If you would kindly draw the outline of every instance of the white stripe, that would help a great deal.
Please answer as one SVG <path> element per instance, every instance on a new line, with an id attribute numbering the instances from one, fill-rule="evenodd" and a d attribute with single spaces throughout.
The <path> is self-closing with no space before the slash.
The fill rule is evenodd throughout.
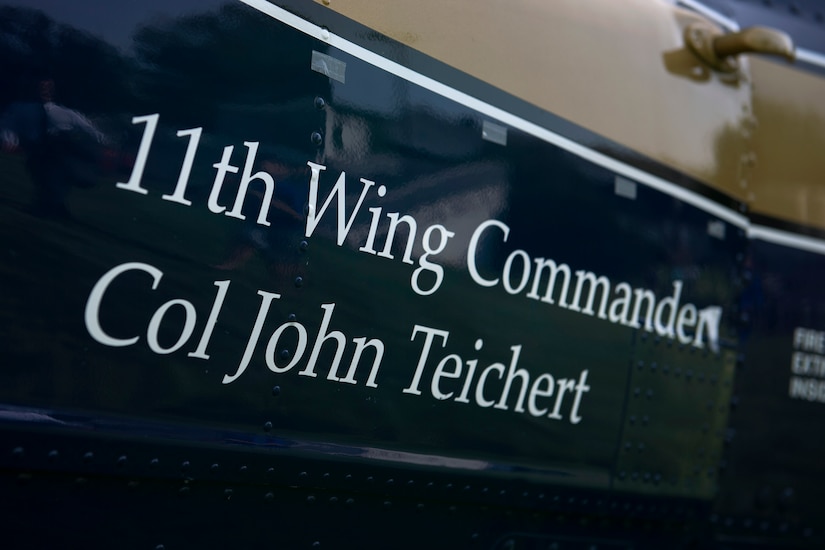
<path id="1" fill-rule="evenodd" d="M 719 25 L 729 30 L 739 31 L 739 26 L 737 22 L 708 7 L 701 2 L 694 0 L 678 0 L 678 3 L 699 13 L 710 19 Z"/>
<path id="2" fill-rule="evenodd" d="M 774 230 L 763 226 L 751 226 L 747 218 L 735 211 L 688 190 L 660 178 L 595 151 L 551 131 L 414 71 L 332 33 L 264 0 L 239 0 L 250 6 L 298 30 L 385 71 L 523 131 L 587 160 L 694 206 L 747 231 L 751 237 L 809 251 L 825 254 L 825 241 Z M 679 0 L 683 3 L 697 4 L 691 0 Z"/>
<path id="3" fill-rule="evenodd" d="M 796 51 L 796 60 L 819 66 L 825 69 L 825 55 L 812 51 L 798 48 Z"/>
<path id="4" fill-rule="evenodd" d="M 821 254 L 825 254 L 825 241 L 816 238 L 758 225 L 751 225 L 748 230 L 748 235 L 751 239 L 764 241 L 812 252 Z"/>

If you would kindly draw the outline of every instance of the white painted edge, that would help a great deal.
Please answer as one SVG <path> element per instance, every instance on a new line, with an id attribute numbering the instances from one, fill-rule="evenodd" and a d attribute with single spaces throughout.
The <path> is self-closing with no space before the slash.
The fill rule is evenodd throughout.
<path id="1" fill-rule="evenodd" d="M 825 241 L 760 226 L 751 225 L 747 217 L 698 194 L 598 152 L 529 121 L 480 100 L 379 55 L 330 32 L 264 0 L 239 0 L 251 7 L 291 27 L 394 75 L 468 107 L 505 124 L 523 131 L 622 176 L 629 178 L 698 208 L 746 231 L 750 237 L 809 251 L 825 254 Z M 685 4 L 699 4 L 690 0 L 679 0 Z"/>
<path id="2" fill-rule="evenodd" d="M 807 251 L 825 255 L 825 241 L 817 238 L 793 233 L 764 226 L 756 225 L 751 225 L 748 229 L 748 235 L 751 240 L 760 240 Z"/>
<path id="3" fill-rule="evenodd" d="M 677 0 L 677 4 L 680 4 L 701 14 L 726 29 L 730 30 L 739 31 L 739 24 L 734 20 L 723 15 L 717 11 L 707 7 L 704 3 L 694 0 Z"/>
<path id="4" fill-rule="evenodd" d="M 811 64 L 816 65 L 820 67 L 825 68 L 825 55 L 809 50 L 797 48 L 796 51 L 796 60 Z"/>

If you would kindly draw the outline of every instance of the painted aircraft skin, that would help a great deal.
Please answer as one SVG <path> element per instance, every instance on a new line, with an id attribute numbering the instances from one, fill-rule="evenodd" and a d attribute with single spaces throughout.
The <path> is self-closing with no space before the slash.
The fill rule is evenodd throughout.
<path id="1" fill-rule="evenodd" d="M 0 4 L 0 232 L 4 259 L 0 264 L 0 473 L 5 548 L 187 548 L 191 547 L 597 549 L 696 548 L 821 548 L 825 541 L 822 409 L 825 399 L 825 26 L 816 2 L 609 0 L 478 2 L 323 0 L 173 0 L 131 3 L 18 0 Z"/>

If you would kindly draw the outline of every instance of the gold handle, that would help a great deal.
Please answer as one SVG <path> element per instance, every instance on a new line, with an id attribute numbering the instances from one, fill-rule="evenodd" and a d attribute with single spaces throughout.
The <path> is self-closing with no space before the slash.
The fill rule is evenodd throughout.
<path id="1" fill-rule="evenodd" d="M 752 27 L 736 32 L 724 34 L 717 28 L 707 23 L 700 22 L 689 25 L 685 30 L 685 39 L 688 46 L 697 56 L 713 68 L 723 72 L 735 72 L 739 66 L 735 56 L 745 53 L 756 53 L 779 56 L 793 62 L 795 58 L 795 49 L 791 38 L 783 32 L 773 29 L 761 27 Z"/>
<path id="2" fill-rule="evenodd" d="M 713 48 L 717 56 L 721 58 L 747 53 L 756 53 L 781 56 L 792 62 L 795 58 L 795 50 L 791 38 L 783 32 L 765 27 L 751 27 L 738 32 L 720 35 L 713 39 Z"/>

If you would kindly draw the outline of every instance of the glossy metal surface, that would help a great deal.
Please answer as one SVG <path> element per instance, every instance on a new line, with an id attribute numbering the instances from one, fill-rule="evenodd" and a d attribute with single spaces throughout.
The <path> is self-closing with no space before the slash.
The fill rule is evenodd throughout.
<path id="1" fill-rule="evenodd" d="M 620 3 L 609 0 L 538 2 L 531 1 L 475 3 L 471 10 L 460 4 L 433 1 L 413 4 L 401 1 L 376 3 L 353 0 L 330 2 L 328 8 L 353 18 L 401 42 L 610 139 L 738 197 L 736 168 L 724 161 L 728 152 L 720 149 L 720 137 L 743 129 L 751 104 L 747 75 L 732 78 L 714 73 L 694 57 L 683 40 L 686 26 L 706 19 L 663 0 L 635 0 Z M 745 139 L 738 141 L 744 152 Z M 582 34 L 582 25 L 590 29 Z"/>
<path id="2" fill-rule="evenodd" d="M 795 88 L 796 98 L 767 108 L 777 78 L 751 89 L 749 72 L 733 80 L 697 68 L 681 41 L 684 26 L 700 17 L 665 2 L 573 3 L 510 5 L 375 5 L 293 2 L 283 12 L 265 3 L 148 2 L 109 12 L 109 4 L 74 7 L 44 1 L 1 7 L 2 118 L 0 262 L 0 417 L 2 488 L 25 504 L 10 512 L 14 546 L 54 546 L 62 539 L 92 547 L 252 546 L 271 541 L 260 527 L 277 520 L 276 541 L 286 547 L 565 547 L 651 548 L 748 542 L 744 521 L 766 522 L 765 540 L 807 547 L 820 543 L 816 440 L 781 439 L 819 405 L 786 400 L 787 369 L 774 369 L 798 327 L 824 329 L 817 285 L 824 263 L 819 254 L 748 239 L 750 222 L 735 199 L 759 182 L 782 203 L 800 195 L 775 190 L 750 129 L 782 124 L 772 113 L 797 109 L 821 82 Z M 795 494 L 756 509 L 752 497 L 766 486 Z M 33 506 L 58 519 L 60 531 L 30 534 L 38 522 Z M 792 458 L 748 462 L 780 441 Z M 747 362 L 776 378 L 767 386 L 740 374 Z M 785 414 L 789 424 L 775 423 L 767 443 L 758 437 L 765 418 Z M 537 35 L 564 46 L 573 56 L 537 47 Z M 731 426 L 744 436 L 744 446 L 731 448 Z M 799 156 L 814 167 L 818 157 L 801 148 Z M 435 530 L 411 529 L 415 516 Z M 551 284 L 549 259 L 562 272 Z M 785 219 L 817 225 L 797 212 Z"/>

